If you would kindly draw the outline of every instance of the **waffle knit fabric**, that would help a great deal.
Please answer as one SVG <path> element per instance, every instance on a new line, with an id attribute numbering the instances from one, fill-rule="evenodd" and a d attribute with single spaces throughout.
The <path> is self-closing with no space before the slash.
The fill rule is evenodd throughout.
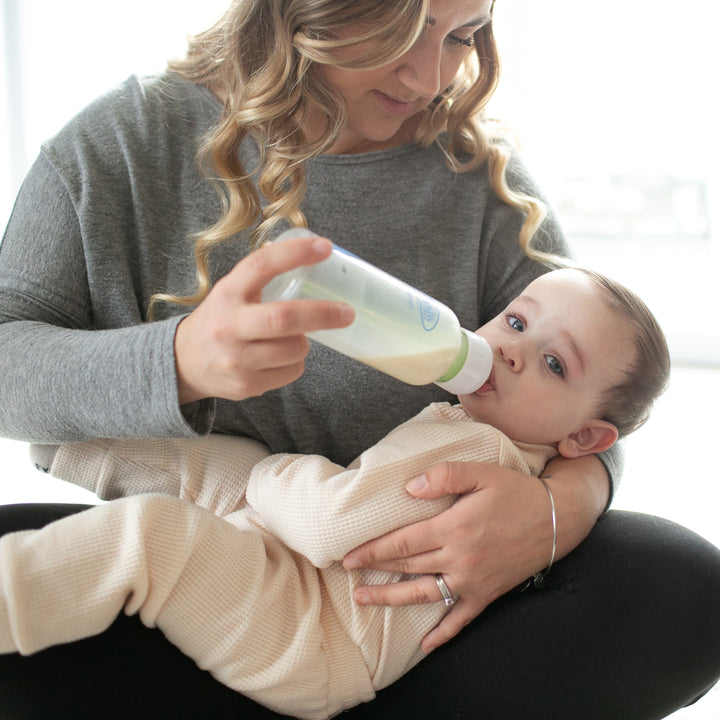
<path id="1" fill-rule="evenodd" d="M 138 614 L 145 625 L 159 627 L 169 640 L 223 683 L 278 712 L 302 718 L 327 718 L 373 697 L 423 658 L 420 641 L 447 611 L 442 603 L 399 608 L 358 606 L 352 598 L 355 587 L 398 581 L 404 576 L 376 571 L 344 571 L 339 561 L 351 549 L 394 528 L 432 516 L 452 505 L 454 498 L 425 501 L 413 498 L 403 489 L 408 480 L 439 461 L 492 461 L 536 476 L 556 451 L 552 447 L 515 444 L 494 428 L 472 421 L 461 407 L 436 402 L 383 438 L 344 469 L 319 456 L 271 455 L 256 441 L 214 435 L 197 440 L 155 441 L 94 441 L 60 448 L 52 472 L 117 499 L 37 530 L 10 534 L 0 540 L 0 652 L 33 653 L 50 646 L 103 632 L 121 611 Z"/>

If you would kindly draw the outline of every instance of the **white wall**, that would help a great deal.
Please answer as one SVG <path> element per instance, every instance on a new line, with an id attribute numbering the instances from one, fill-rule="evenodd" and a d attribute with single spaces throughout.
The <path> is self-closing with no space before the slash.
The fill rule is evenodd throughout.
<path id="1" fill-rule="evenodd" d="M 0 157 L 5 175 L 0 206 L 0 219 L 4 225 L 19 182 L 37 153 L 40 143 L 51 136 L 84 105 L 133 72 L 150 73 L 162 70 L 168 58 L 184 53 L 187 35 L 200 31 L 218 18 L 226 7 L 226 0 L 132 0 L 110 4 L 93 0 L 2 0 L 4 34 L 0 34 L 0 67 L 3 71 L 0 101 L 0 133 L 8 132 L 8 117 L 14 119 L 12 139 L 5 134 L 0 139 Z M 9 158 L 18 158 L 12 166 L 13 176 L 8 178 Z M 13 53 L 8 63 L 6 55 Z"/>
<path id="2" fill-rule="evenodd" d="M 558 211 L 582 262 L 609 273 L 637 290 L 656 313 L 668 334 L 674 359 L 679 363 L 720 365 L 720 325 L 707 319 L 720 309 L 716 288 L 720 286 L 720 106 L 716 73 L 720 65 L 720 46 L 715 39 L 720 19 L 720 5 L 702 0 L 626 0 L 621 3 L 590 3 L 571 0 L 497 0 L 495 25 L 503 63 L 503 78 L 491 110 L 508 121 L 518 135 L 525 160 Z"/>

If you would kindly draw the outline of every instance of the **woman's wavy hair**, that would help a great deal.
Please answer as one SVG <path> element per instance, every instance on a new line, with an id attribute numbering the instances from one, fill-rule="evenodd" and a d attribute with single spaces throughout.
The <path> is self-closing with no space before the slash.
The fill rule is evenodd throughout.
<path id="1" fill-rule="evenodd" d="M 209 257 L 214 245 L 249 230 L 251 247 L 258 247 L 270 237 L 277 223 L 307 227 L 301 207 L 306 187 L 305 162 L 329 149 L 346 123 L 343 100 L 318 69 L 323 63 L 354 69 L 372 69 L 394 61 L 410 49 L 426 25 L 430 0 L 234 0 L 218 23 L 190 40 L 186 57 L 169 63 L 169 69 L 186 79 L 206 86 L 225 101 L 221 122 L 207 135 L 198 155 L 204 174 L 216 180 L 222 204 L 222 217 L 196 238 L 197 289 L 191 296 L 157 295 L 153 298 L 193 306 L 201 302 L 210 290 Z M 549 258 L 531 248 L 531 238 L 544 219 L 546 209 L 540 201 L 510 188 L 504 175 L 510 151 L 483 112 L 499 81 L 499 61 L 491 22 L 475 32 L 474 52 L 469 52 L 451 86 L 435 98 L 419 126 L 415 139 L 422 147 L 438 142 L 453 170 L 466 173 L 487 161 L 492 185 L 499 198 L 524 212 L 525 220 L 518 240 L 527 254 L 542 260 Z M 243 167 L 238 147 L 249 136 L 255 139 L 261 157 L 257 168 Z M 308 140 L 302 132 L 302 118 L 311 113 L 324 119 L 326 128 L 319 138 Z"/>

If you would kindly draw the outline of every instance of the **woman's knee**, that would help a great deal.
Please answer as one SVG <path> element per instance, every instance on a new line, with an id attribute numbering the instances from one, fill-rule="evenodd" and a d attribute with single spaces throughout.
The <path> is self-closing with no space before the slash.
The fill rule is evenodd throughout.
<path id="1" fill-rule="evenodd" d="M 632 686 L 658 701 L 658 710 L 671 711 L 690 702 L 714 684 L 720 675 L 720 549 L 690 530 L 667 519 L 636 513 L 612 511 L 599 522 L 587 540 L 558 567 L 558 581 L 575 582 L 578 611 L 588 612 L 586 619 L 600 674 L 605 674 L 608 685 L 617 683 L 621 677 L 632 678 Z"/>
<path id="2" fill-rule="evenodd" d="M 12 532 L 34 529 L 39 529 L 52 522 L 93 507 L 92 505 L 55 503 L 24 503 L 20 504 L 0 505 L 0 536 Z"/>

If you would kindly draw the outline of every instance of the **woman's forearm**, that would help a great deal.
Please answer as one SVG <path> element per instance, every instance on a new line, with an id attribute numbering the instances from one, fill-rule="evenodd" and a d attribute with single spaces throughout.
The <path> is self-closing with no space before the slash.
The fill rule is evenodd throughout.
<path id="1" fill-rule="evenodd" d="M 554 498 L 557 514 L 557 540 L 556 557 L 562 557 L 577 547 L 588 534 L 607 506 L 609 497 L 609 478 L 603 464 L 594 454 L 571 460 L 558 456 L 548 463 L 542 475 L 550 487 Z"/>
<path id="2" fill-rule="evenodd" d="M 10 321 L 0 324 L 0 435 L 28 442 L 51 444 L 76 443 L 100 437 L 191 437 L 208 429 L 204 420 L 191 427 L 180 409 L 175 389 L 175 372 L 172 353 L 175 320 L 118 329 L 96 331 L 62 328 L 44 322 Z"/>

